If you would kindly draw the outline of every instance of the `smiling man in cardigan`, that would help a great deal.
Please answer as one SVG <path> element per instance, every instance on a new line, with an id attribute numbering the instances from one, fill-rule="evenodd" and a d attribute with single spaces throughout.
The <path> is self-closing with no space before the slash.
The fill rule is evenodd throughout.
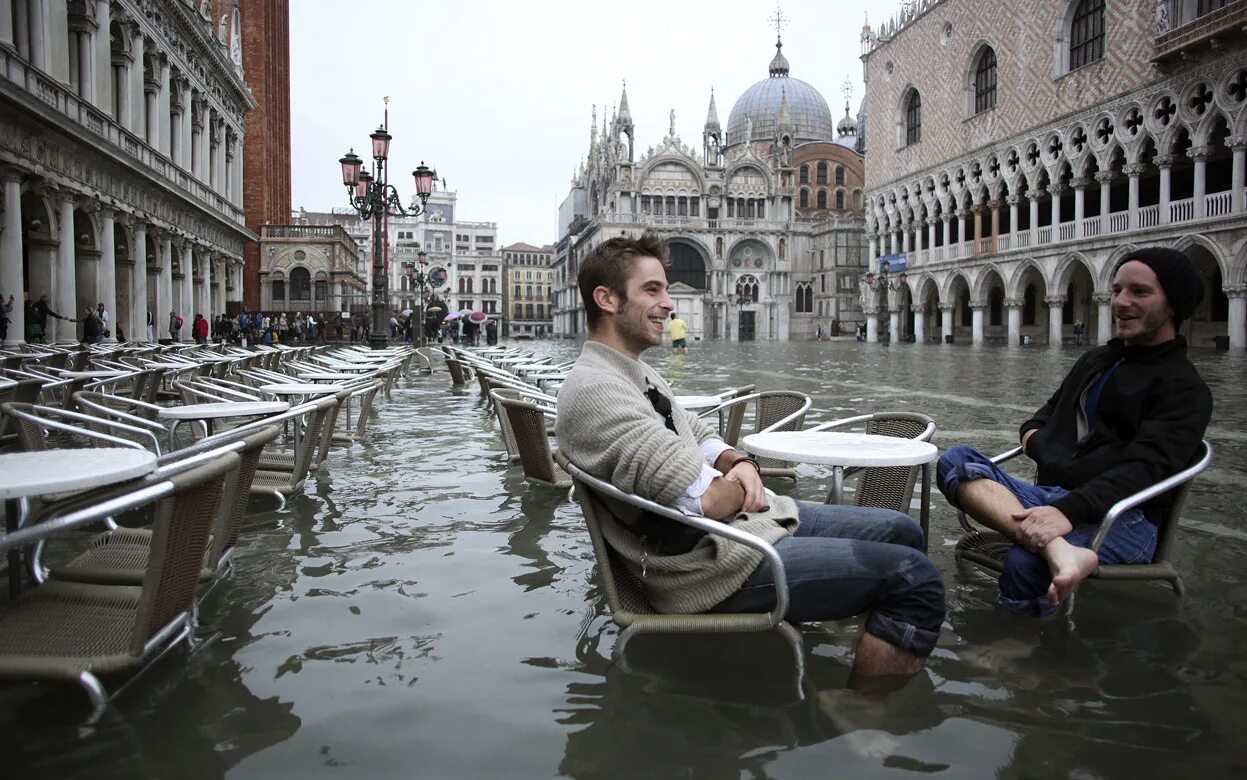
<path id="1" fill-rule="evenodd" d="M 645 349 L 662 343 L 665 323 L 673 308 L 666 279 L 667 247 L 660 237 L 648 232 L 639 239 L 612 238 L 583 258 L 578 280 L 590 337 L 558 395 L 557 435 L 561 452 L 576 465 L 626 491 L 691 514 L 715 519 L 771 542 L 784 562 L 791 600 L 788 618 L 797 622 L 831 620 L 869 612 L 853 665 L 856 675 L 875 677 L 916 674 L 934 647 L 944 618 L 944 587 L 937 569 L 921 551 L 921 530 L 909 516 L 890 510 L 804 503 L 765 492 L 755 462 L 725 444 L 709 427 L 676 404 L 667 383 L 638 357 Z M 654 608 L 671 613 L 766 611 L 774 606 L 772 573 L 755 550 L 669 520 L 613 504 L 613 517 L 602 524 L 604 538 L 643 582 Z"/>

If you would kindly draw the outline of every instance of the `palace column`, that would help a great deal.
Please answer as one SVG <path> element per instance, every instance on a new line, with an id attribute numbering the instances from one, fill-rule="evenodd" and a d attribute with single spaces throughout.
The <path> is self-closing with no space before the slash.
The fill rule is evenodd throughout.
<path id="1" fill-rule="evenodd" d="M 144 87 L 145 55 L 145 39 L 138 22 L 130 22 L 132 39 L 131 58 L 128 69 L 129 124 L 128 128 L 135 136 L 143 137 L 146 130 L 144 111 L 145 99 Z"/>
<path id="2" fill-rule="evenodd" d="M 1084 177 L 1078 177 L 1070 181 L 1075 193 L 1074 214 L 1074 220 L 1075 224 L 1074 235 L 1080 238 L 1085 236 L 1083 224 L 1085 213 L 1085 193 L 1089 180 Z"/>
<path id="3" fill-rule="evenodd" d="M 931 216 L 926 220 L 927 234 L 927 238 L 925 248 L 928 252 L 935 247 L 936 241 L 936 227 L 937 217 Z"/>
<path id="4" fill-rule="evenodd" d="M 972 344 L 982 344 L 984 341 L 984 311 L 986 307 L 986 303 L 979 301 L 972 301 L 970 305 L 972 316 Z"/>
<path id="5" fill-rule="evenodd" d="M 1146 169 L 1146 165 L 1141 163 L 1135 163 L 1123 166 L 1123 170 L 1129 178 L 1128 217 L 1128 228 L 1132 230 L 1137 229 L 1139 224 L 1139 187 L 1140 177 Z"/>
<path id="6" fill-rule="evenodd" d="M 130 341 L 139 342 L 147 341 L 146 319 L 148 311 L 147 280 L 147 224 L 139 218 L 134 225 L 133 242 L 129 254 L 133 261 L 130 283 L 130 307 L 128 325 L 126 333 Z"/>
<path id="7" fill-rule="evenodd" d="M 8 313 L 9 323 L 4 345 L 11 346 L 24 343 L 24 292 L 22 256 L 23 252 L 21 228 L 21 172 L 16 168 L 4 168 L 0 173 L 3 185 L 3 231 L 0 235 L 0 295 L 4 296 L 3 303 L 7 303 L 9 294 L 14 296 L 13 310 Z"/>
<path id="8" fill-rule="evenodd" d="M 889 308 L 888 312 L 889 322 L 889 343 L 899 343 L 900 313 L 899 305 L 889 302 Z"/>
<path id="9" fill-rule="evenodd" d="M 1008 298 L 1003 301 L 1006 308 L 1007 322 L 1007 339 L 1009 344 L 1016 345 L 1021 344 L 1021 328 L 1022 312 L 1024 304 L 1024 300 L 1019 298 Z"/>
<path id="10" fill-rule="evenodd" d="M 1231 208 L 1233 213 L 1240 214 L 1247 210 L 1244 191 L 1247 186 L 1247 135 L 1241 135 L 1226 139 L 1226 144 L 1232 149 L 1232 199 Z"/>
<path id="11" fill-rule="evenodd" d="M 1158 224 L 1168 224 L 1171 220 L 1170 210 L 1171 196 L 1171 180 L 1172 166 L 1175 160 L 1175 155 L 1159 155 L 1153 158 L 1153 162 L 1159 170 L 1159 207 Z"/>
<path id="12" fill-rule="evenodd" d="M 868 233 L 868 245 L 869 249 L 868 256 L 868 268 L 872 266 L 875 260 L 879 256 L 878 249 L 878 239 L 876 233 Z"/>
<path id="13" fill-rule="evenodd" d="M 955 308 L 955 303 L 951 302 L 939 302 L 938 307 L 941 313 L 941 330 L 942 340 L 945 344 L 949 341 L 949 337 L 953 335 L 953 315 Z"/>
<path id="14" fill-rule="evenodd" d="M 1019 202 L 1019 196 L 1012 194 L 1006 197 L 1006 202 L 1009 206 L 1010 220 L 1010 234 L 1015 236 L 1018 232 Z M 1011 241 L 1011 247 L 1016 249 L 1018 246 L 1018 241 Z"/>
<path id="15" fill-rule="evenodd" d="M 1063 341 L 1063 307 L 1066 300 L 1064 296 L 1046 296 L 1044 300 L 1048 307 L 1049 321 L 1049 345 L 1061 345 Z"/>
<path id="16" fill-rule="evenodd" d="M 960 243 L 964 244 L 966 241 L 971 240 L 969 237 L 969 219 L 971 215 L 971 210 L 967 208 L 962 210 L 958 213 L 961 220 L 960 227 Z M 973 255 L 973 244 L 971 252 L 962 254 Z"/>
<path id="17" fill-rule="evenodd" d="M 1110 170 L 1095 172 L 1094 177 L 1099 184 L 1100 214 L 1100 235 L 1109 233 L 1109 218 L 1111 206 L 1111 183 L 1115 176 L 1114 172 Z M 1163 210 L 1166 215 L 1167 210 Z"/>
<path id="18" fill-rule="evenodd" d="M 1039 215 L 1039 201 L 1042 196 L 1042 191 L 1033 191 L 1026 194 L 1029 201 L 1029 222 L 1031 237 L 1031 245 L 1034 246 L 1038 245 Z"/>
<path id="19" fill-rule="evenodd" d="M 13 14 L 13 7 L 11 2 L 0 2 L 0 47 L 15 49 L 15 34 Z"/>
<path id="20" fill-rule="evenodd" d="M 157 322 L 163 321 L 166 327 L 168 323 L 168 311 L 174 310 L 173 299 L 172 274 L 172 235 L 166 232 L 161 234 L 158 247 L 160 263 L 160 272 L 158 294 Z M 184 319 L 184 331 L 190 321 L 185 313 L 179 310 L 178 312 Z"/>
<path id="21" fill-rule="evenodd" d="M 991 227 L 991 242 L 990 251 L 996 251 L 1000 232 L 1000 227 L 1001 201 L 998 199 L 994 199 L 987 204 L 991 210 L 991 217 L 990 221 Z"/>
<path id="22" fill-rule="evenodd" d="M 210 294 L 210 270 L 213 260 L 211 254 L 202 254 L 199 264 L 200 274 L 195 283 L 197 287 L 196 306 L 193 313 L 200 313 L 207 317 L 211 307 Z"/>
<path id="23" fill-rule="evenodd" d="M 1230 349 L 1237 351 L 1247 350 L 1247 285 L 1225 286 L 1224 291 L 1228 299 L 1229 306 L 1228 311 L 1227 334 L 1229 338 Z"/>
<path id="24" fill-rule="evenodd" d="M 919 345 L 924 344 L 926 339 L 925 332 L 926 304 L 919 304 L 911 308 L 914 313 L 914 329 L 913 327 L 914 342 Z"/>
<path id="25" fill-rule="evenodd" d="M 227 283 L 228 275 L 230 272 L 230 264 L 228 260 L 223 259 L 218 266 L 215 284 L 216 294 L 215 302 L 211 313 L 205 312 L 205 316 L 211 321 L 214 316 L 226 313 Z"/>
<path id="26" fill-rule="evenodd" d="M 193 289 L 194 245 L 190 241 L 182 244 L 179 267 L 181 272 L 179 303 L 183 310 L 192 313 L 191 320 L 193 322 L 193 311 L 194 306 Z M 193 339 L 185 327 L 181 335 L 182 341 L 190 341 Z"/>
<path id="27" fill-rule="evenodd" d="M 1061 194 L 1065 188 L 1060 182 L 1053 182 L 1048 186 L 1048 191 L 1051 197 L 1050 203 L 1051 209 L 1051 223 L 1050 242 L 1054 243 L 1060 240 L 1061 208 Z"/>
<path id="28" fill-rule="evenodd" d="M 109 0 L 94 0 L 96 12 L 97 28 L 92 38 L 94 65 L 94 104 L 102 113 L 111 114 L 112 108 L 113 74 L 112 70 L 110 29 L 111 25 L 111 5 Z M 108 315 L 113 316 L 111 309 Z"/>
<path id="29" fill-rule="evenodd" d="M 943 246 L 945 250 L 945 256 L 948 256 L 949 248 L 951 241 L 951 227 L 952 221 L 956 218 L 950 213 L 946 213 L 941 216 L 943 239 Z"/>
<path id="30" fill-rule="evenodd" d="M 1199 219 L 1207 216 L 1205 199 L 1207 186 L 1206 175 L 1206 162 L 1211 157 L 1213 150 L 1211 146 L 1200 146 L 1188 149 L 1187 154 L 1194 162 L 1194 187 L 1193 196 L 1194 218 Z"/>
<path id="31" fill-rule="evenodd" d="M 1096 343 L 1103 346 L 1112 338 L 1113 330 L 1113 324 L 1111 308 L 1111 294 L 1105 293 L 1094 293 L 1091 300 L 1097 307 L 1097 326 Z"/>
<path id="32" fill-rule="evenodd" d="M 103 303 L 109 318 L 107 325 L 110 334 L 103 341 L 111 343 L 116 341 L 115 327 L 118 316 L 116 294 L 116 259 L 115 236 L 115 215 L 111 209 L 102 208 L 100 212 L 101 235 L 100 240 L 101 253 L 99 277 L 99 302 Z"/>
<path id="33" fill-rule="evenodd" d="M 63 317 L 76 318 L 78 314 L 77 306 L 74 228 L 74 194 L 71 190 L 62 189 L 57 192 L 58 228 L 57 264 L 54 288 L 54 306 Z M 49 338 L 48 341 L 77 341 L 76 323 L 60 320 L 56 320 L 54 328 L 56 339 Z"/>

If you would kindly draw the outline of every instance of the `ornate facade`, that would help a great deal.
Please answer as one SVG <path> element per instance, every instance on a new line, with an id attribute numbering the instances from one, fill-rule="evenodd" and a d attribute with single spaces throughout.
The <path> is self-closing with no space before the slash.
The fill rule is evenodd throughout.
<path id="1" fill-rule="evenodd" d="M 246 229 L 242 207 L 242 145 L 245 114 L 256 105 L 243 79 L 238 8 L 187 0 L 18 0 L 0 3 L 0 178 L 3 182 L 2 230 L 0 234 L 0 295 L 35 300 L 47 293 L 55 311 L 73 317 L 102 301 L 115 324 L 130 339 L 146 339 L 147 311 L 160 324 L 170 310 L 211 318 L 242 297 L 241 263 L 244 243 L 255 236 Z M 23 342 L 25 320 L 20 303 L 11 314 L 6 344 Z M 74 340 L 74 323 L 54 321 L 47 340 Z"/>
<path id="2" fill-rule="evenodd" d="M 872 271 L 887 259 L 893 272 L 862 287 L 869 339 L 894 338 L 1061 342 L 1072 338 L 1074 323 L 1084 323 L 1092 344 L 1111 338 L 1110 285 L 1116 262 L 1132 246 L 1167 245 L 1183 250 L 1206 278 L 1207 296 L 1185 330 L 1193 346 L 1247 348 L 1247 221 L 1244 162 L 1247 145 L 1247 59 L 1243 33 L 1247 0 L 1006 0 L 986 5 L 968 0 L 921 0 L 877 30 L 863 28 L 869 155 L 866 216 Z"/>
<path id="3" fill-rule="evenodd" d="M 599 125 L 595 106 L 587 159 L 574 174 L 571 191 L 560 212 L 554 264 L 554 334 L 568 337 L 583 334 L 582 306 L 576 286 L 579 259 L 609 237 L 651 229 L 661 233 L 671 247 L 670 293 L 693 338 L 786 340 L 830 333 L 834 322 L 849 328 L 861 318 L 856 293 L 857 278 L 865 265 L 862 156 L 857 149 L 858 123 L 846 117 L 836 126 L 825 100 L 814 87 L 792 77 L 779 41 L 766 78 L 749 87 L 735 103 L 724 132 L 712 91 L 699 153 L 676 135 L 674 116 L 661 142 L 638 155 L 626 86 L 614 114 Z"/>
<path id="4" fill-rule="evenodd" d="M 552 299 L 552 273 L 550 269 L 555 249 L 549 245 L 538 247 L 521 242 L 502 247 L 505 274 L 503 310 L 505 314 L 503 336 L 530 338 L 543 338 L 551 333 Z"/>

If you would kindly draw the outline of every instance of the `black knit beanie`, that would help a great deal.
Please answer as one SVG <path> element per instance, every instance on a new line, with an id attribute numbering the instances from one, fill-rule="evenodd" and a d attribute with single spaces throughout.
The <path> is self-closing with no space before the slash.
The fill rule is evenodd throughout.
<path id="1" fill-rule="evenodd" d="M 1181 252 L 1174 249 L 1162 247 L 1148 247 L 1135 250 L 1125 256 L 1114 270 L 1114 274 L 1126 262 L 1137 261 L 1149 266 L 1156 275 L 1170 306 L 1174 312 L 1175 328 L 1180 327 L 1183 321 L 1189 318 L 1203 299 L 1205 290 L 1204 282 L 1193 262 Z"/>

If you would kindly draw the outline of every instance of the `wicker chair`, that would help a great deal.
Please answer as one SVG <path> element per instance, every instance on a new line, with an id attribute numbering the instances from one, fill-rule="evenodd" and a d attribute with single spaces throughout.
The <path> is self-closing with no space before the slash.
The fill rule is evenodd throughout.
<path id="1" fill-rule="evenodd" d="M 565 489 L 573 485 L 570 476 L 555 462 L 547 428 L 548 412 L 528 401 L 497 396 L 497 402 L 501 404 L 510 424 L 526 479 L 530 482 L 550 487 Z"/>
<path id="2" fill-rule="evenodd" d="M 278 426 L 268 426 L 238 439 L 233 445 L 217 440 L 162 456 L 155 472 L 141 481 L 147 483 L 160 480 L 191 467 L 198 461 L 213 456 L 226 447 L 240 456 L 238 469 L 228 475 L 223 486 L 212 527 L 212 535 L 200 575 L 201 583 L 215 579 L 227 565 L 238 537 L 240 521 L 245 512 L 252 482 L 263 447 L 278 437 Z M 36 580 L 41 581 L 47 576 L 54 580 L 121 585 L 140 585 L 146 572 L 153 536 L 152 528 L 121 528 L 115 527 L 93 538 L 88 549 L 63 566 L 54 568 L 46 573 L 36 570 Z"/>
<path id="3" fill-rule="evenodd" d="M 753 433 L 765 431 L 798 431 L 802 429 L 806 413 L 812 405 L 810 396 L 794 391 L 762 391 L 731 398 L 718 406 L 701 413 L 699 417 L 719 415 L 721 423 L 720 433 L 724 442 L 736 448 L 740 440 L 748 406 L 754 404 Z M 758 458 L 758 464 L 762 476 L 782 476 L 796 480 L 796 470 L 791 464 L 774 459 Z"/>
<path id="4" fill-rule="evenodd" d="M 271 495 L 278 499 L 280 508 L 284 508 L 287 496 L 301 489 L 321 444 L 323 427 L 329 414 L 340 402 L 336 396 L 319 399 L 306 405 L 312 407 L 308 414 L 308 421 L 303 431 L 298 449 L 292 454 L 272 453 L 262 453 L 251 487 L 251 494 Z"/>
<path id="5" fill-rule="evenodd" d="M 844 476 L 860 473 L 856 488 L 855 505 L 860 506 L 887 508 L 908 514 L 911 510 L 914 489 L 920 472 L 923 478 L 920 523 L 925 544 L 929 525 L 930 485 L 930 463 L 920 466 L 849 468 L 844 470 Z M 936 423 L 931 417 L 919 413 L 897 412 L 880 412 L 827 422 L 813 427 L 810 431 L 824 431 L 861 426 L 867 434 L 913 439 L 929 443 L 936 430 Z"/>
<path id="6" fill-rule="evenodd" d="M 1119 501 L 1110 508 L 1102 520 L 1090 548 L 1097 552 L 1116 519 L 1125 512 L 1171 490 L 1174 498 L 1170 513 L 1158 526 L 1157 546 L 1151 562 L 1146 564 L 1101 564 L 1091 576 L 1103 580 L 1159 580 L 1168 582 L 1179 599 L 1185 592 L 1180 575 L 1170 558 L 1179 518 L 1194 479 L 1210 465 L 1213 457 L 1213 446 L 1205 440 L 1195 462 L 1180 472 Z M 955 545 L 955 559 L 970 561 L 996 572 L 1003 570 L 1005 556 L 1015 543 L 998 532 L 975 528 L 962 512 L 958 512 L 959 522 L 966 533 Z M 1017 447 L 992 458 L 993 463 L 1004 463 L 1022 454 L 1022 447 Z"/>
<path id="7" fill-rule="evenodd" d="M 48 582 L 21 595 L 0 617 L 0 677 L 12 679 L 37 679 L 75 682 L 82 686 L 93 704 L 92 721 L 101 714 L 109 698 L 97 675 L 144 667 L 183 640 L 193 638 L 195 596 L 214 513 L 226 476 L 238 468 L 239 456 L 227 452 L 211 462 L 169 478 L 165 482 L 114 501 L 98 502 L 86 509 L 60 517 L 46 517 L 42 523 L 15 532 L 0 541 L 6 547 L 30 544 L 59 529 L 100 520 L 118 512 L 155 503 L 150 552 L 142 586 L 95 585 L 69 582 Z"/>
<path id="8" fill-rule="evenodd" d="M 342 431 L 330 427 L 331 439 L 334 442 L 354 444 L 364 441 L 375 398 L 384 383 L 380 380 L 375 380 L 370 383 L 351 388 L 350 393 L 351 402 L 358 400 L 358 414 L 354 427 L 348 427 Z"/>
<path id="9" fill-rule="evenodd" d="M 804 653 L 800 634 L 794 626 L 785 620 L 789 602 L 788 586 L 782 561 L 772 545 L 761 539 L 719 522 L 702 517 L 688 517 L 679 512 L 626 492 L 585 472 L 560 454 L 559 463 L 575 480 L 575 495 L 582 509 L 598 566 L 599 579 L 605 592 L 612 620 L 623 629 L 612 651 L 612 658 L 621 660 L 627 642 L 636 635 L 647 633 L 682 633 L 705 634 L 776 631 L 790 644 L 796 666 L 799 694 L 804 671 Z M 762 613 L 718 614 L 662 614 L 654 610 L 645 593 L 644 583 L 628 567 L 623 559 L 608 546 L 601 529 L 603 522 L 615 522 L 610 507 L 603 497 L 631 505 L 707 532 L 725 537 L 758 550 L 774 572 L 776 603 L 774 610 Z"/>
<path id="10" fill-rule="evenodd" d="M 502 403 L 502 399 L 522 400 L 534 404 L 546 412 L 546 432 L 552 434 L 554 430 L 555 399 L 533 391 L 527 392 L 509 387 L 503 387 L 491 391 L 489 396 L 497 417 L 509 463 L 520 462 L 520 452 L 510 420 Z"/>

